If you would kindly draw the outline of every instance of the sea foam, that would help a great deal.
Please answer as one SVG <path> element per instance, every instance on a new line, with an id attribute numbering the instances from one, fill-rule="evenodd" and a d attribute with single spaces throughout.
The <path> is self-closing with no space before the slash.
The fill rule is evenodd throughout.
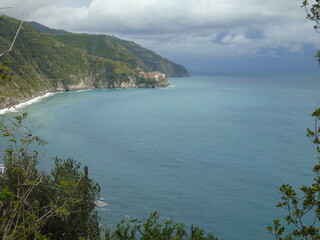
<path id="1" fill-rule="evenodd" d="M 12 112 L 16 112 L 20 109 L 27 106 L 40 101 L 53 95 L 57 94 L 58 93 L 54 93 L 50 92 L 51 93 L 47 93 L 41 96 L 39 96 L 27 101 L 13 106 L 8 108 L 1 109 L 0 111 L 0 115 L 1 115 Z"/>

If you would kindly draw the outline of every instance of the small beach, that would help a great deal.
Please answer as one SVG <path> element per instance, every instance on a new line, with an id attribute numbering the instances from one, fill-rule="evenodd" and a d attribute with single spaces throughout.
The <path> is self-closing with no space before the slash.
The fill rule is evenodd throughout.
<path id="1" fill-rule="evenodd" d="M 30 100 L 20 103 L 8 108 L 0 109 L 0 115 L 3 115 L 12 112 L 18 112 L 18 110 L 22 108 L 35 103 L 41 101 L 46 98 L 50 97 L 59 93 L 60 92 L 52 92 L 48 93 L 43 94 L 45 95 L 38 96 Z"/>

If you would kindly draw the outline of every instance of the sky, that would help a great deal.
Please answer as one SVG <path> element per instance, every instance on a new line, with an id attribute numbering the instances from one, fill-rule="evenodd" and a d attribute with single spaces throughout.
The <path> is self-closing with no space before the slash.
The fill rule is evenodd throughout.
<path id="1" fill-rule="evenodd" d="M 127 40 L 133 41 L 167 58 L 185 66 L 191 71 L 202 70 L 210 70 L 215 71 L 232 69 L 236 70 L 245 69 L 288 69 L 317 69 L 317 64 L 313 57 L 320 48 L 320 34 L 313 29 L 314 24 L 306 19 L 305 9 L 300 7 L 302 0 L 1 0 L 1 7 L 13 7 L 9 9 L 2 9 L 0 12 L 9 16 L 28 21 L 35 21 L 52 28 L 61 29 L 77 33 L 108 34 Z"/>

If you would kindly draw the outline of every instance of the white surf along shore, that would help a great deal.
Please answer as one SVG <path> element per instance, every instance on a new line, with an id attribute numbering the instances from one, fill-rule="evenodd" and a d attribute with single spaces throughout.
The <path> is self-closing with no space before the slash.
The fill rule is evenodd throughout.
<path id="1" fill-rule="evenodd" d="M 0 115 L 4 115 L 5 114 L 14 112 L 18 112 L 18 110 L 22 108 L 32 104 L 43 100 L 44 99 L 60 93 L 65 91 L 58 91 L 56 92 L 49 92 L 42 95 L 21 103 L 15 105 L 8 108 L 0 109 Z M 94 89 L 84 89 L 80 90 L 76 90 L 73 92 L 81 92 L 93 90 Z M 177 86 L 174 84 L 170 84 L 166 87 L 165 87 L 161 89 L 166 89 Z"/>
<path id="2" fill-rule="evenodd" d="M 0 109 L 0 115 L 1 115 L 12 112 L 16 112 L 20 109 L 27 106 L 40 101 L 44 99 L 59 93 L 60 92 L 50 92 L 48 93 L 43 94 L 45 95 L 38 96 L 32 99 L 25 102 L 20 103 L 8 108 Z"/>

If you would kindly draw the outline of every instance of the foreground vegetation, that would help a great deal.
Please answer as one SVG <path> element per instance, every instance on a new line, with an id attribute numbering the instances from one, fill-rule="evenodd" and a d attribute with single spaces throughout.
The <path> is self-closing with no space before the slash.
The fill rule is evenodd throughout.
<path id="1" fill-rule="evenodd" d="M 138 239 L 149 240 L 183 239 L 194 240 L 218 240 L 212 233 L 207 233 L 201 228 L 192 226 L 188 233 L 184 224 L 176 223 L 172 220 L 161 221 L 160 216 L 155 211 L 146 220 L 129 219 L 125 218 L 118 224 L 114 230 L 107 229 L 102 237 L 97 213 L 94 202 L 99 199 L 100 187 L 94 180 L 89 178 L 88 169 L 85 165 L 82 171 L 81 165 L 72 159 L 66 159 L 54 158 L 55 168 L 49 173 L 45 173 L 38 168 L 38 163 L 42 156 L 37 147 L 46 144 L 44 140 L 32 133 L 24 124 L 27 112 L 21 116 L 17 116 L 12 120 L 4 117 L 0 119 L 0 131 L 2 135 L 11 145 L 5 150 L 2 160 L 5 166 L 4 170 L 0 172 L 0 238 L 9 240 L 20 239 L 34 239 L 38 240 L 59 239 L 65 239 L 78 240 L 83 239 L 134 240 Z M 277 240 L 320 240 L 320 162 L 312 168 L 316 176 L 313 183 L 309 186 L 302 186 L 300 195 L 291 185 L 285 184 L 280 187 L 281 200 L 277 206 L 286 210 L 284 218 L 285 225 L 278 219 L 273 220 L 273 225 L 267 227 L 268 232 Z M 320 129 L 319 125 L 320 115 L 320 109 L 316 109 L 312 114 L 315 120 L 314 129 L 307 129 L 307 136 L 311 138 L 316 147 L 317 152 L 320 153 Z M 315 22 L 314 30 L 319 31 L 320 17 L 320 0 L 316 0 L 308 12 L 307 18 Z M 2 84 L 9 84 L 15 75 L 8 66 L 9 60 L 4 60 L 0 65 L 0 79 Z M 30 65 L 30 60 L 21 58 L 17 63 L 21 68 L 20 76 L 24 75 L 23 69 L 29 74 L 37 74 L 36 69 Z M 58 69 L 50 69 L 50 64 L 44 68 L 48 68 L 48 74 L 64 74 Z M 34 41 L 39 44 L 35 38 L 27 38 L 30 42 Z M 305 0 L 302 5 L 307 8 L 309 3 Z M 319 51 L 315 59 L 320 62 Z M 62 68 L 72 68 L 76 66 L 67 65 Z M 34 80 L 30 84 L 41 84 Z M 24 91 L 30 90 L 26 84 Z M 98 61 L 98 56 L 94 56 L 94 60 Z M 108 61 L 112 66 L 113 60 Z M 46 65 L 49 61 L 41 63 Z M 0 43 L 4 40 L 0 37 Z M 58 43 L 52 40 L 52 44 Z M 27 82 L 29 78 L 25 78 Z"/>
<path id="2" fill-rule="evenodd" d="M 98 184 L 88 177 L 87 171 L 82 172 L 80 165 L 71 159 L 67 159 L 63 160 L 57 157 L 54 159 L 55 167 L 50 174 L 41 171 L 37 166 L 39 160 L 43 156 L 33 147 L 45 145 L 47 143 L 38 136 L 33 136 L 31 131 L 24 127 L 24 121 L 27 115 L 26 113 L 22 116 L 18 116 L 12 121 L 5 125 L 1 123 L 0 131 L 7 140 L 12 143 L 10 147 L 6 149 L 3 158 L 3 162 L 5 166 L 5 171 L 0 174 L 0 239 L 98 239 L 100 235 L 99 222 L 94 202 L 99 196 L 100 188 Z"/>
<path id="3" fill-rule="evenodd" d="M 283 225 L 279 219 L 275 219 L 272 225 L 267 227 L 268 232 L 278 240 L 291 240 L 295 239 L 314 240 L 320 239 L 320 161 L 313 168 L 313 171 L 316 175 L 313 182 L 310 186 L 303 185 L 300 189 L 300 192 L 296 191 L 290 184 L 283 184 L 280 188 L 281 200 L 276 207 L 282 208 L 287 212 L 283 218 L 286 225 Z M 315 119 L 314 130 L 307 129 L 307 136 L 311 138 L 316 147 L 317 152 L 320 153 L 320 129 L 319 125 L 320 117 L 320 108 L 315 110 L 312 114 Z M 317 157 L 320 160 L 320 156 Z"/>

